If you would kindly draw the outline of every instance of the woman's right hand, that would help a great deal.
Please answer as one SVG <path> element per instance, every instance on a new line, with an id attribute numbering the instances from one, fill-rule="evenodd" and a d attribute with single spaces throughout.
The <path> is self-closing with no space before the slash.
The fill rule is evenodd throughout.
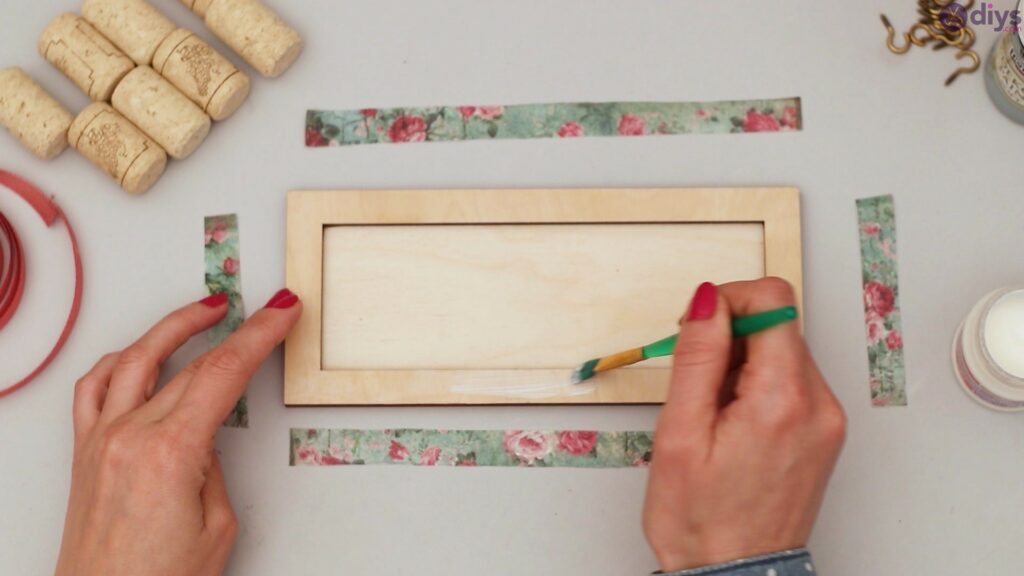
<path id="1" fill-rule="evenodd" d="M 802 547 L 807 543 L 845 437 L 845 414 L 812 360 L 795 321 L 734 342 L 731 333 L 731 319 L 795 304 L 792 288 L 782 280 L 771 278 L 716 286 L 705 282 L 697 291 L 681 325 L 668 398 L 659 417 L 644 514 L 645 534 L 664 572 L 675 571 Z"/>

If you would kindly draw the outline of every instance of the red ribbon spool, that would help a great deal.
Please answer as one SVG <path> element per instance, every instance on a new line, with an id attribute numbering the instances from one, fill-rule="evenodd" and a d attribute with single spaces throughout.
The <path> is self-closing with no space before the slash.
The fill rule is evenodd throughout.
<path id="1" fill-rule="evenodd" d="M 64 346 L 77 320 L 81 303 L 83 280 L 83 269 L 77 239 L 72 226 L 59 206 L 34 186 L 18 176 L 0 169 L 0 184 L 14 192 L 37 212 L 47 227 L 51 226 L 61 219 L 64 223 L 71 243 L 75 268 L 75 287 L 71 309 L 62 331 L 56 343 L 40 364 L 25 377 L 0 389 L 0 397 L 6 396 L 25 386 L 45 370 Z M 0 212 L 0 331 L 9 322 L 16 312 L 23 294 L 26 276 L 26 269 L 22 245 L 14 228 L 6 217 Z"/>

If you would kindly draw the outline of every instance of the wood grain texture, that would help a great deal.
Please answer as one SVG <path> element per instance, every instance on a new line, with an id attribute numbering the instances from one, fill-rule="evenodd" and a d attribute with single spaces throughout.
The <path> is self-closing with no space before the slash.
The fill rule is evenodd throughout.
<path id="1" fill-rule="evenodd" d="M 668 336 L 694 285 L 706 279 L 718 282 L 769 275 L 784 277 L 795 286 L 800 303 L 801 275 L 799 192 L 791 188 L 763 189 L 390 190 L 301 191 L 288 194 L 287 285 L 303 299 L 307 311 L 286 344 L 285 403 L 291 405 L 656 403 L 665 399 L 668 367 L 651 363 L 602 375 L 593 387 L 568 387 L 570 370 L 585 359 Z"/>
<path id="2" fill-rule="evenodd" d="M 584 360 L 664 338 L 675 331 L 687 299 L 700 282 L 758 278 L 764 275 L 763 227 L 758 224 L 522 224 L 403 226 L 334 226 L 325 228 L 322 327 L 322 367 L 327 370 L 561 368 L 569 372 Z"/>

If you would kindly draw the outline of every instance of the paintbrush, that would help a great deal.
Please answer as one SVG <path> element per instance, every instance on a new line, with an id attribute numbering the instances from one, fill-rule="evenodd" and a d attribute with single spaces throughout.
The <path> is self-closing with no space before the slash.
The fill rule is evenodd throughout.
<path id="1" fill-rule="evenodd" d="M 652 358 L 668 356 L 673 354 L 678 337 L 674 335 L 645 346 L 587 361 L 573 372 L 572 381 L 575 385 L 586 381 L 603 372 L 637 363 Z M 745 337 L 794 320 L 799 316 L 795 307 L 789 306 L 747 316 L 734 318 L 731 325 L 733 337 Z"/>

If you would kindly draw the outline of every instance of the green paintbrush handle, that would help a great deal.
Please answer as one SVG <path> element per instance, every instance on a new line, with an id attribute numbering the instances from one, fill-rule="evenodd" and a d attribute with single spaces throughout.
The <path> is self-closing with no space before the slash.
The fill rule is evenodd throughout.
<path id="1" fill-rule="evenodd" d="M 642 350 L 644 359 L 647 359 L 672 355 L 677 341 L 677 336 L 673 335 L 657 342 L 644 346 Z"/>
<path id="2" fill-rule="evenodd" d="M 734 337 L 743 337 L 752 335 L 789 322 L 797 319 L 798 315 L 797 309 L 792 306 L 788 306 L 748 316 L 735 318 L 732 322 L 732 332 Z"/>
<path id="3" fill-rule="evenodd" d="M 735 318 L 732 322 L 732 333 L 734 337 L 746 337 L 767 330 L 771 328 L 797 319 L 798 315 L 797 309 L 793 305 L 748 316 Z M 667 356 L 673 353 L 676 345 L 677 337 L 674 335 L 643 347 L 643 355 L 646 359 Z"/>

